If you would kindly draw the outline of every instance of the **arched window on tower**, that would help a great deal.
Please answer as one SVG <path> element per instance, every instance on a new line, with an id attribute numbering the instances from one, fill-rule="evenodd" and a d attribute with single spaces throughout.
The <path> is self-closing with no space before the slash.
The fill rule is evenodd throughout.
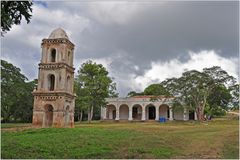
<path id="1" fill-rule="evenodd" d="M 50 59 L 51 57 L 51 62 L 56 62 L 56 49 L 52 49 L 51 52 L 51 56 Z"/>
<path id="2" fill-rule="evenodd" d="M 49 91 L 53 91 L 54 90 L 55 80 L 55 76 L 52 74 L 48 76 L 48 87 Z"/>
<path id="3" fill-rule="evenodd" d="M 67 91 L 70 91 L 70 76 L 68 76 L 67 79 Z"/>
<path id="4" fill-rule="evenodd" d="M 67 60 L 70 65 L 70 51 L 68 51 L 68 55 Z"/>

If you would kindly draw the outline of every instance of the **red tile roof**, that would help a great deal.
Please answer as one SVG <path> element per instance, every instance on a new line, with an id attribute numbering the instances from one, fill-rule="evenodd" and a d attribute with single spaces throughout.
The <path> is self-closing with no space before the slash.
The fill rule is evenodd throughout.
<path id="1" fill-rule="evenodd" d="M 161 95 L 161 96 L 147 95 L 139 95 L 131 97 L 134 98 L 161 98 L 159 99 L 164 98 L 175 98 L 172 96 L 167 96 Z"/>

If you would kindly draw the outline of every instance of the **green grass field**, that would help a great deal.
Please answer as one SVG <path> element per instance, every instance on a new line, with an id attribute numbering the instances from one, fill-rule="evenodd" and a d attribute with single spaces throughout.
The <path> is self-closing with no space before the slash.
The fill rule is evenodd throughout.
<path id="1" fill-rule="evenodd" d="M 96 122 L 89 124 L 85 123 L 79 124 L 77 122 L 75 128 L 57 128 L 35 129 L 30 129 L 28 128 L 24 130 L 14 129 L 14 124 L 10 127 L 6 124 L 2 125 L 1 150 L 1 154 L 2 158 L 66 158 L 70 159 L 79 158 L 149 158 L 229 158 L 239 159 L 239 135 L 238 120 L 224 120 L 220 119 L 205 123 L 193 122 L 169 122 L 162 124 L 155 122 L 134 122 L 130 123 L 126 122 L 113 123 L 109 122 Z"/>

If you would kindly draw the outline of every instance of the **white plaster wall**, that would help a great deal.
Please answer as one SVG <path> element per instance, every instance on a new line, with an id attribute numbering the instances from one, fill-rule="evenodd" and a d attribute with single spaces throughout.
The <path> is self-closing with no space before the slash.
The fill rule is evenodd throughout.
<path id="1" fill-rule="evenodd" d="M 111 106 L 107 106 L 107 119 L 113 119 L 113 111 L 116 110 L 115 107 Z"/>
<path id="2" fill-rule="evenodd" d="M 189 110 L 186 110 L 186 120 L 189 120 Z"/>
<path id="3" fill-rule="evenodd" d="M 129 116 L 129 110 L 128 106 L 124 105 L 120 106 L 119 115 L 120 113 L 120 120 L 127 120 Z"/>
<path id="4" fill-rule="evenodd" d="M 183 109 L 179 109 L 177 110 L 173 110 L 173 118 L 176 120 L 183 120 Z"/>
<path id="5" fill-rule="evenodd" d="M 148 120 L 149 118 L 149 108 L 147 106 L 145 109 L 145 119 Z"/>

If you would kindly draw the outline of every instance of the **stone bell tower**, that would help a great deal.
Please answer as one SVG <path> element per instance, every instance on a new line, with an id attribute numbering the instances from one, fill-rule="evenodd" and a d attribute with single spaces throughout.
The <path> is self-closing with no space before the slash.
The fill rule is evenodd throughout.
<path id="1" fill-rule="evenodd" d="M 74 117 L 75 97 L 73 93 L 74 77 L 73 59 L 74 53 L 74 45 L 69 39 L 66 33 L 63 29 L 59 28 L 53 31 L 47 39 L 43 39 L 41 44 L 42 50 L 42 56 L 41 61 L 39 64 L 38 87 L 33 92 L 34 98 L 33 117 L 32 121 L 32 125 L 36 127 L 74 127 Z"/>

